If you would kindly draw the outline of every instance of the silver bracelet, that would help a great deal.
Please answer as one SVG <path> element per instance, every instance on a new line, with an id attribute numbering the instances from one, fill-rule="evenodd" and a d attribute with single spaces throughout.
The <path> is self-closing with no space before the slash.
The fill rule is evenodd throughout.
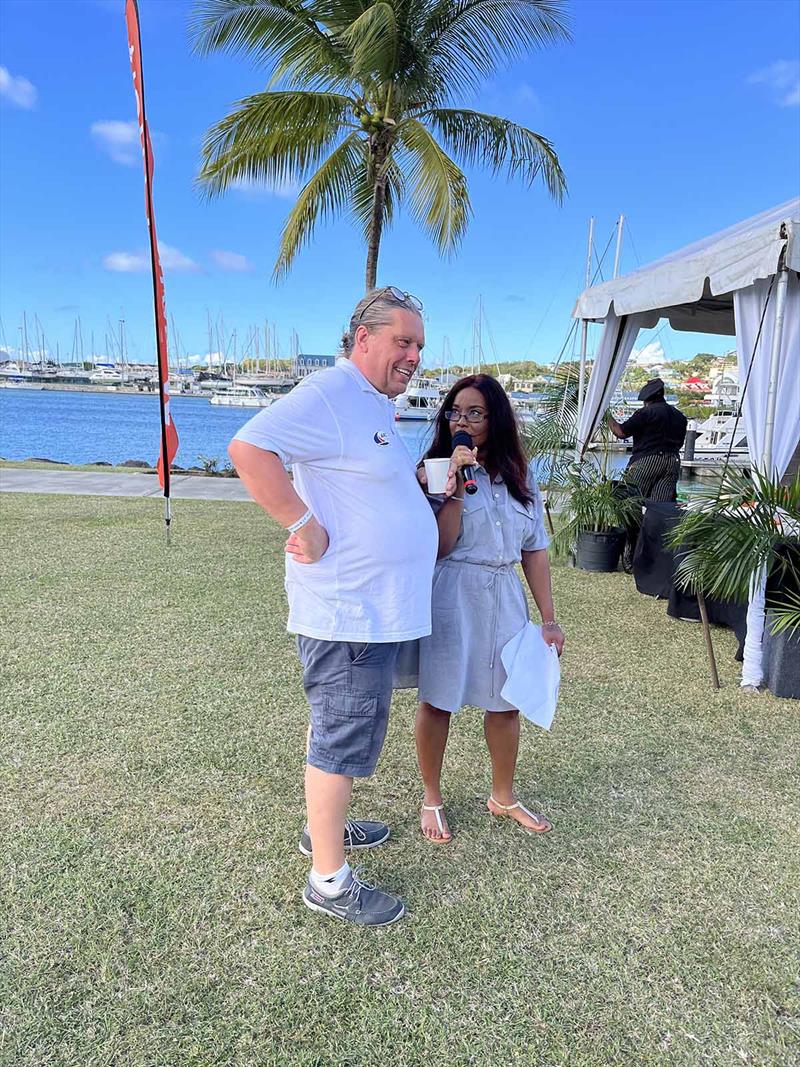
<path id="1" fill-rule="evenodd" d="M 561 629 L 560 625 L 557 621 L 553 620 L 548 620 L 541 623 L 542 629 Z"/>
<path id="2" fill-rule="evenodd" d="M 308 523 L 314 516 L 312 510 L 308 509 L 301 517 L 289 526 L 287 528 L 288 533 L 295 533 Z"/>

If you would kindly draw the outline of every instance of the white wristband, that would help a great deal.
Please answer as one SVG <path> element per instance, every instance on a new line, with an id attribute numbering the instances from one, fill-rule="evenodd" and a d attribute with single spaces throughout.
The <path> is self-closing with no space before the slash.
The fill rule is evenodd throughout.
<path id="1" fill-rule="evenodd" d="M 289 526 L 287 528 L 288 533 L 295 533 L 308 523 L 314 516 L 312 510 L 308 509 L 301 517 Z"/>

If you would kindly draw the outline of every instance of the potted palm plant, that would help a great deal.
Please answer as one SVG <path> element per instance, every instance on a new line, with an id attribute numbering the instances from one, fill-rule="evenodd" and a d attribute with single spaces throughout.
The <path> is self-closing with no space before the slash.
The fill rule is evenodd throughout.
<path id="1" fill-rule="evenodd" d="M 553 540 L 553 549 L 560 554 L 574 553 L 577 567 L 586 570 L 611 572 L 617 570 L 626 528 L 631 528 L 640 517 L 641 500 L 628 494 L 626 487 L 618 480 L 610 478 L 594 463 L 588 462 L 581 465 L 573 465 L 565 472 L 561 480 L 564 507 L 560 514 L 561 522 Z"/>
<path id="2" fill-rule="evenodd" d="M 767 631 L 765 641 L 768 663 L 800 663 L 800 471 L 788 485 L 754 470 L 750 476 L 735 470 L 726 470 L 718 486 L 699 492 L 687 508 L 686 514 L 669 535 L 671 547 L 682 549 L 682 557 L 676 569 L 675 584 L 694 592 L 700 591 L 723 600 L 747 601 L 753 578 L 766 574 Z M 792 684 L 793 690 L 778 693 L 787 696 L 800 696 L 799 676 Z M 769 687 L 778 692 L 776 685 L 771 682 Z"/>

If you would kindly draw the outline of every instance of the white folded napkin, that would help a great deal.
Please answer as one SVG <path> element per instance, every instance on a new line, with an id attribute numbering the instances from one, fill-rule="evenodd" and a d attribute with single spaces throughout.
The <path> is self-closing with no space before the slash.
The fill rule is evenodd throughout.
<path id="1" fill-rule="evenodd" d="M 549 731 L 555 714 L 560 681 L 560 669 L 558 653 L 554 646 L 546 644 L 541 635 L 541 627 L 529 621 L 501 650 L 501 660 L 507 675 L 507 679 L 501 690 L 502 697 L 520 711 L 526 718 Z"/>

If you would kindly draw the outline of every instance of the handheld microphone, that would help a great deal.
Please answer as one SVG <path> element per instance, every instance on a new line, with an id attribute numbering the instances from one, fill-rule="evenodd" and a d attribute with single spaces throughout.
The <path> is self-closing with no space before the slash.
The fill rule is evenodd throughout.
<path id="1" fill-rule="evenodd" d="M 470 465 L 461 468 L 465 479 L 465 492 L 470 495 L 475 494 L 478 489 L 475 468 Z M 459 430 L 453 435 L 452 439 L 453 449 L 462 445 L 472 450 L 474 446 L 471 436 L 465 431 Z"/>

